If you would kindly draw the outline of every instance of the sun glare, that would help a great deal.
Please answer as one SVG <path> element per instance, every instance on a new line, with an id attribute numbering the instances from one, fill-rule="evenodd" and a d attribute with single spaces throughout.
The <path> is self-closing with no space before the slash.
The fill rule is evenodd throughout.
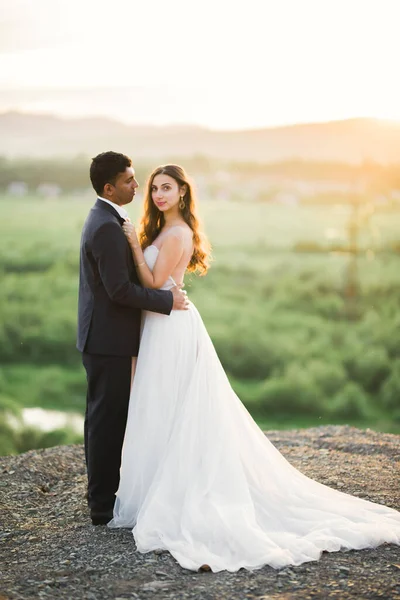
<path id="1" fill-rule="evenodd" d="M 125 0 L 115 0 L 113 13 L 91 0 L 84 2 L 39 0 L 35 5 L 22 1 L 13 10 L 11 22 L 16 28 L 13 38 L 8 27 L 0 56 L 0 110 L 14 109 L 53 112 L 66 115 L 104 114 L 130 123 L 191 123 L 218 129 L 238 129 L 366 116 L 396 121 L 400 119 L 400 91 L 395 75 L 397 71 L 397 21 L 395 17 L 396 2 L 391 0 L 364 2 L 354 0 L 350 3 L 341 0 L 321 2 L 315 0 L 249 1 L 234 5 L 223 0 L 217 3 L 205 0 L 201 8 L 180 0 L 173 0 L 169 3 L 158 1 L 138 4 Z"/>

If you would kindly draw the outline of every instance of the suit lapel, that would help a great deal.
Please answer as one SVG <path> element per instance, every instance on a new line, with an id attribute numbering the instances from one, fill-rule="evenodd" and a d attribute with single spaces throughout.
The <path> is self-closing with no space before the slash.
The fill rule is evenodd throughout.
<path id="1" fill-rule="evenodd" d="M 125 221 L 113 207 L 109 204 L 99 199 L 98 198 L 93 208 L 98 208 L 106 211 L 117 218 L 121 226 Z M 139 283 L 135 267 L 131 249 L 127 240 L 126 239 L 127 251 L 127 258 L 130 268 L 131 276 L 134 276 L 135 282 Z"/>

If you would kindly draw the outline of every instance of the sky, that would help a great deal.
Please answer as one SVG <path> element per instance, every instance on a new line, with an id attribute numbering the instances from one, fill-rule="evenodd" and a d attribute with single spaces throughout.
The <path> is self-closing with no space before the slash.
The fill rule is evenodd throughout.
<path id="1" fill-rule="evenodd" d="M 0 0 L 0 111 L 13 110 L 50 113 L 66 116 L 106 116 L 137 125 L 187 124 L 216 129 L 248 129 L 358 117 L 373 117 L 400 121 L 400 84 L 398 78 L 400 53 L 397 16 L 400 0 L 111 0 Z"/>

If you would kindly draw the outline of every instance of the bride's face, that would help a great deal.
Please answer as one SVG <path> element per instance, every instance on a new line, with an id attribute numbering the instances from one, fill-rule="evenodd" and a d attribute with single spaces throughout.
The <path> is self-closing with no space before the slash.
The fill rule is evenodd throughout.
<path id="1" fill-rule="evenodd" d="M 178 208 L 180 197 L 183 193 L 175 179 L 167 175 L 161 174 L 154 177 L 151 190 L 152 200 L 159 210 L 163 212 L 170 210 L 175 207 Z"/>

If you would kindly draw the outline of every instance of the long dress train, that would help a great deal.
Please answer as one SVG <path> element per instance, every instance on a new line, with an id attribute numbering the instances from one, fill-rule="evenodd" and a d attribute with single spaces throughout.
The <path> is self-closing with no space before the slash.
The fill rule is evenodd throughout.
<path id="1" fill-rule="evenodd" d="M 400 544 L 400 512 L 332 489 L 307 477 L 294 468 L 267 439 L 233 391 L 198 312 L 192 303 L 188 311 L 172 311 L 170 316 L 145 312 L 139 356 L 132 390 L 122 457 L 121 479 L 110 527 L 131 527 L 139 552 L 167 549 L 184 568 L 194 570 L 207 563 L 214 572 L 222 570 L 235 571 L 241 568 L 254 569 L 267 565 L 277 568 L 317 560 L 323 551 L 370 548 L 386 542 Z M 151 269 L 154 265 L 159 251 L 154 245 L 145 250 L 145 259 Z M 163 289 L 171 288 L 174 282 L 170 277 Z"/>

